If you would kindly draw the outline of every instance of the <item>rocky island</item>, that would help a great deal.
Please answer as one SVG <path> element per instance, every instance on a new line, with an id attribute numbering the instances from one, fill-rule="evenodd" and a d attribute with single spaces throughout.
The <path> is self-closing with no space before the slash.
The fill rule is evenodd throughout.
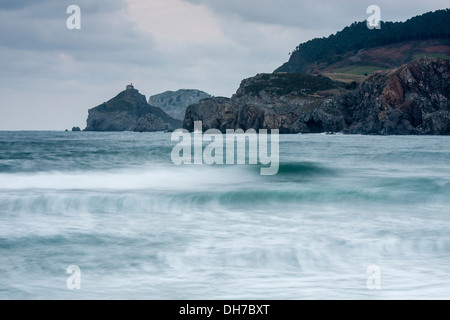
<path id="1" fill-rule="evenodd" d="M 138 90 L 131 85 L 126 86 L 126 89 L 110 100 L 88 111 L 87 126 L 84 131 L 132 131 L 137 132 L 172 131 L 181 127 L 182 122 L 167 115 L 164 111 L 157 107 L 152 106 L 147 103 L 145 95 L 140 94 Z"/>

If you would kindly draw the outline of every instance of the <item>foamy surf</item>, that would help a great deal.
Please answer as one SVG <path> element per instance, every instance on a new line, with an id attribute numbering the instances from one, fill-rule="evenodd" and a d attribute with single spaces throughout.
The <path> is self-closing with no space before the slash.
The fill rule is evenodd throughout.
<path id="1" fill-rule="evenodd" d="M 150 168 L 146 167 L 140 167 L 132 170 L 122 169 L 99 171 L 51 172 L 42 172 L 27 174 L 0 174 L 0 189 L 7 190 L 36 189 L 67 190 L 185 190 L 198 190 L 217 187 L 221 185 L 229 185 L 243 183 L 249 183 L 255 180 L 254 176 L 249 172 L 237 166 L 224 166 L 220 168 L 213 168 L 205 165 L 197 166 L 187 166 L 179 167 L 170 165 Z"/>
<path id="2" fill-rule="evenodd" d="M 381 137 L 334 135 L 286 135 L 280 137 L 280 167 L 276 176 L 260 176 L 259 167 L 246 165 L 224 166 L 191 165 L 175 166 L 170 161 L 170 133 L 141 134 L 127 133 L 85 133 L 78 135 L 59 133 L 1 133 L 0 138 L 0 298 L 9 299 L 140 299 L 312 299 L 316 298 L 357 299 L 449 299 L 448 266 L 450 255 L 450 227 L 448 223 L 450 202 L 450 140 L 446 137 Z M 79 266 L 82 277 L 80 290 L 70 290 L 66 287 L 68 266 Z M 381 273 L 381 289 L 368 289 L 368 269 L 377 266 Z"/>

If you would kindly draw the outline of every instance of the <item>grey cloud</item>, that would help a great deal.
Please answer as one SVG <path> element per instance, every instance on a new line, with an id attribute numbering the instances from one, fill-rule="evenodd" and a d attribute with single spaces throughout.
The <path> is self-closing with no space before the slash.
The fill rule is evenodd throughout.
<path id="1" fill-rule="evenodd" d="M 0 10 L 19 10 L 24 8 L 29 7 L 35 6 L 39 4 L 37 1 L 33 0 L 24 0 L 18 1 L 4 0 L 0 0 Z"/>
<path id="2" fill-rule="evenodd" d="M 93 5 L 91 1 L 81 0 L 76 1 L 81 9 L 81 30 L 67 30 L 66 21 L 69 16 L 65 10 L 73 1 L 59 1 L 50 0 L 40 2 L 37 7 L 36 0 L 26 6 L 23 2 L 20 8 L 5 10 L 0 5 L 0 30 L 8 30 L 0 33 L 0 58 L 3 62 L 1 73 L 16 76 L 24 74 L 31 74 L 32 70 L 53 77 L 57 76 L 57 72 L 67 72 L 54 66 L 58 64 L 55 55 L 62 54 L 70 58 L 78 65 L 98 63 L 121 72 L 123 67 L 128 65 L 159 65 L 167 63 L 162 53 L 158 51 L 151 35 L 140 32 L 134 23 L 123 18 L 122 11 L 126 8 L 120 0 L 102 1 L 102 5 L 98 4 Z M 88 71 L 85 77 L 89 77 Z"/>
<path id="3" fill-rule="evenodd" d="M 357 8 L 365 8 L 364 4 L 352 4 L 352 6 L 348 6 L 345 1 L 309 1 L 287 0 L 265 0 L 253 1 L 231 0 L 224 1 L 218 0 L 184 0 L 192 3 L 205 5 L 213 10 L 219 15 L 237 18 L 250 22 L 254 22 L 266 24 L 277 24 L 292 27 L 322 28 L 323 25 L 344 21 L 349 12 L 353 12 L 354 19 L 360 20 L 364 20 L 364 13 Z M 344 12 L 348 13 L 342 14 Z"/>
<path id="4" fill-rule="evenodd" d="M 29 10 L 27 11 L 34 16 L 47 17 L 56 17 L 60 16 L 61 9 L 64 12 L 69 5 L 78 5 L 88 12 L 92 13 L 117 11 L 126 8 L 126 4 L 121 0 L 101 0 L 97 1 L 77 0 L 4 0 L 0 0 L 0 10 L 11 11 Z"/>
<path id="5" fill-rule="evenodd" d="M 427 12 L 448 7 L 448 0 L 413 1 L 407 0 L 394 1 L 390 0 L 365 1 L 343 0 L 339 1 L 331 0 L 309 0 L 305 1 L 293 0 L 263 0 L 253 1 L 231 0 L 183 0 L 191 3 L 203 5 L 210 8 L 219 16 L 225 16 L 246 21 L 267 24 L 277 24 L 291 27 L 304 28 L 319 30 L 333 30 L 337 31 L 355 21 L 364 21 L 367 17 L 366 10 L 369 5 L 375 4 L 381 7 L 383 20 L 390 21 L 400 21 L 405 20 L 413 16 Z"/>

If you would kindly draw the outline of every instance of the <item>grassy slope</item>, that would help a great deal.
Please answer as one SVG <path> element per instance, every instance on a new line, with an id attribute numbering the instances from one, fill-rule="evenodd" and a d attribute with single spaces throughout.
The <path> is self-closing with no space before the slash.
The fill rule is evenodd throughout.
<path id="1" fill-rule="evenodd" d="M 424 41 L 411 41 L 398 44 L 367 49 L 356 52 L 347 53 L 340 61 L 325 67 L 318 66 L 316 72 L 335 80 L 346 82 L 353 82 L 351 81 L 362 82 L 366 77 L 366 73 L 369 77 L 374 71 L 381 70 L 385 70 L 397 67 L 414 59 L 422 57 L 429 57 L 450 59 L 450 42 L 445 40 L 428 40 Z"/>

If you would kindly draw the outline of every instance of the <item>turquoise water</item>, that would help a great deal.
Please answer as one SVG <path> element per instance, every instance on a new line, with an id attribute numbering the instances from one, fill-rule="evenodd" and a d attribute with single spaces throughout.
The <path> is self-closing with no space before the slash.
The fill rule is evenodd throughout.
<path id="1" fill-rule="evenodd" d="M 258 166 L 240 165 L 233 166 L 173 165 L 170 156 L 174 144 L 170 133 L 0 132 L 0 299 L 450 299 L 450 137 L 311 135 L 280 135 L 280 169 L 276 176 L 260 176 Z M 80 266 L 80 290 L 68 290 L 66 269 L 72 265 Z M 372 265 L 379 266 L 380 289 L 369 290 L 367 268 Z"/>

